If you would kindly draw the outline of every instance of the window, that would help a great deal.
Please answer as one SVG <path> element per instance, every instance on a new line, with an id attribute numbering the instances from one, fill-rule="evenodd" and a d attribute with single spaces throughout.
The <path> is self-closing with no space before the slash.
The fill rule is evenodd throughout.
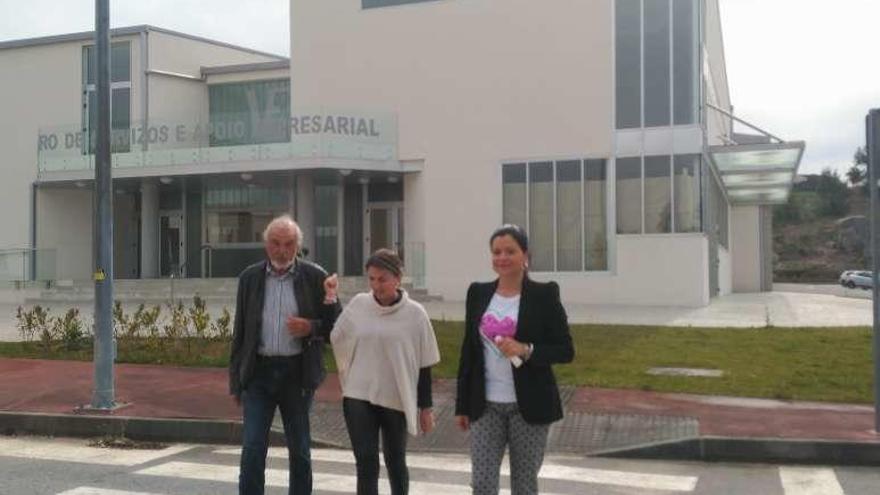
<path id="1" fill-rule="evenodd" d="M 593 160 L 571 159 L 567 160 L 504 164 L 502 171 L 503 222 L 516 224 L 525 227 L 530 236 L 530 269 L 537 271 L 575 271 L 607 269 L 606 225 L 606 160 L 599 159 Z"/>
<path id="2" fill-rule="evenodd" d="M 288 142 L 290 138 L 290 80 L 268 80 L 243 83 L 217 84 L 209 87 L 210 146 L 223 146 Z"/>
<path id="3" fill-rule="evenodd" d="M 641 158 L 618 158 L 616 162 L 616 200 L 617 234 L 636 234 L 641 233 L 642 201 Z"/>
<path id="4" fill-rule="evenodd" d="M 362 0 L 362 8 L 365 9 L 398 5 L 417 3 L 420 3 L 435 0 Z"/>
<path id="5" fill-rule="evenodd" d="M 699 153 L 690 155 L 678 155 L 674 157 L 673 187 L 674 191 L 675 210 L 674 223 L 676 232 L 698 232 L 700 228 L 700 208 L 701 188 L 700 177 L 701 159 Z"/>
<path id="6" fill-rule="evenodd" d="M 644 196 L 645 233 L 671 233 L 672 223 L 671 161 L 669 156 L 647 156 L 644 161 Z"/>
<path id="7" fill-rule="evenodd" d="M 616 163 L 617 183 L 616 209 L 617 213 L 617 233 L 622 234 L 688 233 L 701 231 L 701 155 L 695 155 L 655 156 L 618 158 Z"/>
<path id="8" fill-rule="evenodd" d="M 110 103 L 111 107 L 111 152 L 130 152 L 131 138 L 130 124 L 131 120 L 131 69 L 130 42 L 111 43 L 111 59 L 110 63 L 111 81 L 110 87 L 111 91 Z M 88 138 L 83 148 L 83 153 L 88 154 L 95 152 L 97 124 L 97 71 L 96 46 L 83 46 L 82 80 L 83 84 L 83 103 L 82 126 L 83 132 Z"/>
<path id="9" fill-rule="evenodd" d="M 711 206 L 710 212 L 711 218 L 708 220 L 711 221 L 709 234 L 714 236 L 719 244 L 725 248 L 729 248 L 728 237 L 728 206 L 727 201 L 718 182 L 714 177 L 710 177 L 709 184 L 709 202 Z"/>
<path id="10" fill-rule="evenodd" d="M 641 0 L 616 0 L 616 86 L 617 128 L 621 129 L 641 127 L 641 5 Z"/>
<path id="11" fill-rule="evenodd" d="M 261 234 L 272 218 L 288 211 L 291 199 L 289 190 L 283 184 L 267 182 L 262 184 L 252 183 L 245 184 L 236 179 L 226 178 L 213 178 L 205 181 L 204 202 L 206 221 L 206 242 L 210 244 L 241 243 L 262 243 Z"/>
<path id="12" fill-rule="evenodd" d="M 530 267 L 536 271 L 554 271 L 554 192 L 553 187 L 554 177 L 553 162 L 547 162 L 529 163 L 529 218 L 528 231 L 530 235 L 529 249 L 530 253 Z"/>
<path id="13" fill-rule="evenodd" d="M 617 0 L 615 8 L 616 22 L 615 50 L 616 56 L 616 108 L 618 129 L 694 124 L 698 122 L 699 54 L 699 9 L 697 0 Z"/>

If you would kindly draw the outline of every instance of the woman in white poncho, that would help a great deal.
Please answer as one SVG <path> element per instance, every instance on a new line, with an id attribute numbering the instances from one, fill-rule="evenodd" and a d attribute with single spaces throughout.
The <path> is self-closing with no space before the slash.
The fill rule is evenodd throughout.
<path id="1" fill-rule="evenodd" d="M 379 459 L 378 454 L 380 432 L 382 436 L 382 447 L 392 495 L 408 493 L 409 477 L 405 459 L 407 434 L 429 433 L 433 428 L 430 367 L 439 362 L 439 351 L 431 323 L 423 307 L 411 299 L 401 287 L 402 263 L 398 255 L 391 250 L 379 249 L 368 259 L 366 266 L 371 292 L 356 295 L 340 315 L 330 335 L 343 393 L 343 411 L 356 461 L 358 495 L 378 494 Z"/>

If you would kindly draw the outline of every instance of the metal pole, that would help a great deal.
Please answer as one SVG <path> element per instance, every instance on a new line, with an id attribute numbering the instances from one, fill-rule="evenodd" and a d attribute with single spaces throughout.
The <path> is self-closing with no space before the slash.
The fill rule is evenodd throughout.
<path id="1" fill-rule="evenodd" d="M 880 179 L 880 139 L 880 109 L 875 109 L 870 111 L 866 119 L 868 162 L 868 171 L 870 194 L 870 215 L 872 260 L 873 302 L 873 344 L 875 423 L 875 433 L 880 432 L 880 270 L 877 269 L 880 265 L 880 191 L 878 191 L 878 179 Z"/>
<path id="2" fill-rule="evenodd" d="M 94 245 L 96 266 L 94 275 L 95 287 L 95 330 L 94 353 L 95 388 L 92 400 L 92 408 L 108 410 L 115 407 L 114 388 L 114 349 L 111 313 L 113 293 L 112 212 L 111 145 L 110 75 L 109 0 L 96 0 L 96 26 L 95 37 L 97 97 L 97 134 L 96 138 L 94 203 L 96 235 Z"/>

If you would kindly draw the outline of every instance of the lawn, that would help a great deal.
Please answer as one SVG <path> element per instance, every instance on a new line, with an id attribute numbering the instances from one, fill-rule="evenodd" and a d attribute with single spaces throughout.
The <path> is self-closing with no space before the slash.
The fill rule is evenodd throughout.
<path id="1" fill-rule="evenodd" d="M 571 331 L 577 349 L 574 363 L 555 367 L 560 383 L 601 387 L 786 399 L 868 403 L 872 401 L 871 333 L 869 328 L 810 328 L 724 329 L 583 325 L 573 325 Z M 118 362 L 225 367 L 228 354 L 228 343 L 214 340 L 165 342 L 161 345 L 144 339 L 120 340 Z M 435 376 L 449 378 L 455 376 L 463 326 L 461 322 L 434 321 L 434 325 L 441 351 L 442 361 L 435 369 Z M 91 360 L 90 344 L 85 350 L 73 351 L 56 349 L 47 354 L 37 343 L 0 343 L 0 356 L 38 358 Z M 650 367 L 688 367 L 718 369 L 725 373 L 722 378 L 651 376 L 645 372 Z"/>

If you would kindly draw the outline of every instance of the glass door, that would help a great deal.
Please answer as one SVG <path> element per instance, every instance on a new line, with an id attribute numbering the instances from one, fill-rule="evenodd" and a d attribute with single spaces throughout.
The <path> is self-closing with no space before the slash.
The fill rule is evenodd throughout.
<path id="1" fill-rule="evenodd" d="M 164 212 L 160 212 L 160 227 L 159 231 L 160 243 L 160 274 L 163 278 L 171 276 L 180 277 L 184 276 L 184 270 L 185 260 L 183 259 L 184 247 L 183 222 L 183 216 L 181 211 L 168 211 Z"/>

